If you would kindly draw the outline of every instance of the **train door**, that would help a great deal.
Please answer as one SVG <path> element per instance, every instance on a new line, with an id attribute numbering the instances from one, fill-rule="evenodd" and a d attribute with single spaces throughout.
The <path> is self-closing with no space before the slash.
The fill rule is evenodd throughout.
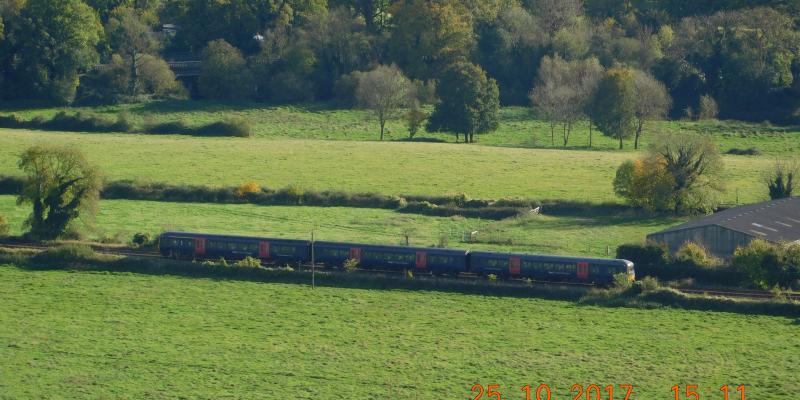
<path id="1" fill-rule="evenodd" d="M 416 268 L 419 269 L 423 269 L 427 268 L 427 256 L 426 252 L 417 252 L 416 255 Z"/>
<path id="2" fill-rule="evenodd" d="M 196 238 L 195 241 L 195 254 L 201 256 L 206 254 L 206 239 L 204 238 Z"/>
<path id="3" fill-rule="evenodd" d="M 259 245 L 259 257 L 262 259 L 269 259 L 270 257 L 270 246 L 269 242 L 260 242 Z"/>
<path id="4" fill-rule="evenodd" d="M 362 258 L 362 249 L 360 248 L 350 248 L 350 259 L 352 259 L 356 260 L 360 262 Z"/>
<path id="5" fill-rule="evenodd" d="M 580 262 L 578 263 L 577 264 L 577 275 L 578 279 L 584 280 L 588 280 L 589 272 L 589 263 L 587 262 Z"/>
<path id="6" fill-rule="evenodd" d="M 521 271 L 521 261 L 520 257 L 510 257 L 509 260 L 509 274 L 513 276 L 516 275 L 520 275 Z"/>

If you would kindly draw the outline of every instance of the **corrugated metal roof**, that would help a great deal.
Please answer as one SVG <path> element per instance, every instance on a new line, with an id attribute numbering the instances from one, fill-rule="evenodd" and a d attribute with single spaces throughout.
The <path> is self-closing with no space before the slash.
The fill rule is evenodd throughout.
<path id="1" fill-rule="evenodd" d="M 800 197 L 791 198 L 736 207 L 716 213 L 707 217 L 699 218 L 654 234 L 653 235 L 712 225 L 716 225 L 755 237 L 774 242 L 787 241 L 793 242 L 800 240 Z"/>

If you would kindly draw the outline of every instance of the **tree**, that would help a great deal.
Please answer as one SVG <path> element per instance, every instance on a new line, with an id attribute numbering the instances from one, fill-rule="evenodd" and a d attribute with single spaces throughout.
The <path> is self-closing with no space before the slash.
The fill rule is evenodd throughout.
<path id="1" fill-rule="evenodd" d="M 638 149 L 641 136 L 643 132 L 643 128 L 646 121 L 652 119 L 664 118 L 671 107 L 671 99 L 664 84 L 657 80 L 649 74 L 642 71 L 636 70 L 634 73 L 634 87 L 635 92 L 634 113 L 636 121 L 636 130 L 634 144 L 634 148 Z"/>
<path id="2" fill-rule="evenodd" d="M 392 19 L 395 26 L 388 43 L 389 56 L 413 79 L 428 79 L 437 78 L 448 65 L 467 60 L 474 45 L 474 33 L 472 17 L 461 1 L 453 0 L 400 0 L 393 6 Z"/>
<path id="3" fill-rule="evenodd" d="M 10 53 L 21 55 L 13 64 L 12 78 L 5 81 L 15 84 L 11 95 L 18 98 L 34 97 L 46 99 L 68 104 L 74 99 L 79 74 L 96 64 L 99 58 L 96 48 L 102 33 L 102 27 L 95 12 L 81 0 L 28 0 L 8 35 L 13 38 Z"/>
<path id="4" fill-rule="evenodd" d="M 720 176 L 723 169 L 723 161 L 718 151 L 711 140 L 706 136 L 671 134 L 661 134 L 650 148 L 648 157 L 655 158 L 664 163 L 664 167 L 671 181 L 671 186 L 668 194 L 676 212 L 712 211 L 719 202 L 718 196 L 723 190 Z"/>
<path id="5" fill-rule="evenodd" d="M 542 61 L 533 90 L 529 96 L 533 104 L 550 123 L 551 131 L 551 145 L 555 145 L 554 132 L 557 123 L 563 123 L 563 146 L 568 146 L 573 124 L 586 116 L 586 111 L 602 74 L 603 70 L 598 61 L 594 58 L 585 60 L 566 61 L 557 55 L 552 58 L 545 56 Z"/>
<path id="6" fill-rule="evenodd" d="M 147 25 L 141 22 L 133 9 L 126 7 L 120 7 L 113 11 L 106 26 L 106 32 L 113 49 L 127 60 L 129 72 L 129 82 L 128 95 L 135 96 L 139 93 L 141 80 L 140 69 L 142 57 L 155 54 L 161 46 Z"/>
<path id="7" fill-rule="evenodd" d="M 794 190 L 795 179 L 800 171 L 800 165 L 795 161 L 783 161 L 777 160 L 773 171 L 765 176 L 765 182 L 769 191 L 770 199 L 775 200 L 791 197 Z"/>
<path id="8" fill-rule="evenodd" d="M 410 90 L 411 83 L 395 65 L 388 66 L 380 65 L 371 71 L 359 75 L 356 91 L 357 101 L 362 105 L 372 110 L 378 118 L 380 125 L 380 139 L 384 140 L 385 124 L 388 119 L 394 118 L 397 111 L 408 103 L 408 94 Z"/>
<path id="9" fill-rule="evenodd" d="M 418 132 L 421 127 L 422 129 L 423 124 L 428 117 L 428 115 L 422 108 L 418 99 L 413 99 L 409 108 L 409 111 L 405 114 L 405 118 L 407 125 L 410 139 L 413 139 Z"/>
<path id="10" fill-rule="evenodd" d="M 613 68 L 606 72 L 605 76 L 600 80 L 590 108 L 590 114 L 592 119 L 603 134 L 619 140 L 619 149 L 623 149 L 623 140 L 631 136 L 635 129 L 635 88 L 633 74 L 629 69 Z"/>
<path id="11" fill-rule="evenodd" d="M 19 205 L 29 203 L 34 207 L 32 213 L 26 221 L 26 225 L 30 227 L 30 233 L 36 238 L 44 240 L 54 239 L 65 233 L 69 223 L 82 215 L 93 214 L 98 200 L 101 182 L 98 170 L 87 162 L 83 154 L 73 148 L 56 147 L 37 145 L 26 150 L 21 156 L 19 166 L 26 175 L 25 183 L 17 201 Z"/>
<path id="12" fill-rule="evenodd" d="M 202 68 L 199 83 L 200 92 L 205 98 L 220 99 L 233 99 L 237 100 L 249 98 L 253 92 L 253 78 L 245 60 L 240 51 L 221 39 L 209 42 L 202 55 Z"/>
<path id="13" fill-rule="evenodd" d="M 490 132 L 496 130 L 499 124 L 498 120 L 499 106 L 499 93 L 496 81 L 487 77 L 484 71 L 478 66 L 468 63 L 459 63 L 448 68 L 442 77 L 437 87 L 437 94 L 440 100 L 429 119 L 427 127 L 429 131 L 439 131 L 454 132 L 458 141 L 458 134 L 463 132 L 466 142 L 474 142 L 474 135 Z"/>

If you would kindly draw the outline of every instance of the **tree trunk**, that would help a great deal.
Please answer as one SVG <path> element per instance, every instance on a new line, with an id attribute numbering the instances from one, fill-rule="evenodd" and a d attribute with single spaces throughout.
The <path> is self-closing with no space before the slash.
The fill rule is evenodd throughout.
<path id="1" fill-rule="evenodd" d="M 551 139 L 551 146 L 554 147 L 555 145 L 554 139 L 554 135 L 555 123 L 553 122 L 552 121 L 550 125 Z"/>
<path id="2" fill-rule="evenodd" d="M 474 139 L 474 132 L 471 132 L 470 135 L 470 143 L 474 143 L 475 142 Z"/>
<path id="3" fill-rule="evenodd" d="M 383 119 L 381 119 L 380 124 L 381 128 L 380 139 L 382 141 L 384 140 L 385 124 L 385 120 Z"/>
<path id="4" fill-rule="evenodd" d="M 589 119 L 589 134 L 590 132 L 589 139 L 589 148 L 592 148 L 593 144 L 593 124 L 592 119 Z"/>
<path id="5" fill-rule="evenodd" d="M 622 150 L 623 148 L 623 136 L 621 133 L 617 136 L 619 137 L 619 149 Z"/>
<path id="6" fill-rule="evenodd" d="M 455 132 L 456 136 L 456 143 L 458 143 L 460 139 L 459 138 L 459 133 L 457 132 Z"/>
<path id="7" fill-rule="evenodd" d="M 641 135 L 643 127 L 643 123 L 644 121 L 643 120 L 638 122 L 637 126 L 637 130 L 635 136 L 635 149 L 639 150 L 639 142 Z"/>
<path id="8" fill-rule="evenodd" d="M 136 51 L 134 50 L 131 55 L 130 86 L 129 88 L 131 96 L 135 96 L 138 89 L 138 71 L 136 59 L 137 55 Z"/>

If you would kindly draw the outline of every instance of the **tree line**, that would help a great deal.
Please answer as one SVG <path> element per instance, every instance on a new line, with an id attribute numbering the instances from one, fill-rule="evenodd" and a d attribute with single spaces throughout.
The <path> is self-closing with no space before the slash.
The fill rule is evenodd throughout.
<path id="1" fill-rule="evenodd" d="M 203 59 L 197 94 L 209 99 L 243 99 L 274 102 L 336 101 L 349 106 L 372 101 L 363 92 L 358 96 L 359 74 L 394 64 L 409 82 L 406 107 L 441 99 L 441 82 L 454 72 L 476 74 L 473 83 L 480 83 L 484 74 L 488 88 L 472 88 L 472 106 L 492 98 L 495 84 L 501 105 L 532 105 L 551 122 L 551 140 L 567 144 L 576 120 L 588 120 L 604 133 L 622 139 L 632 136 L 636 147 L 645 121 L 657 117 L 713 117 L 790 122 L 796 118 L 800 71 L 797 3 L 780 0 L 694 2 L 657 0 L 228 0 L 7 0 L 0 5 L 0 85 L 3 99 L 33 99 L 63 103 L 107 103 L 186 95 L 186 91 L 163 60 L 193 53 Z M 465 126 L 463 120 L 458 132 L 470 135 L 492 127 L 491 121 Z M 428 121 L 429 128 L 442 128 L 435 112 Z M 419 127 L 422 116 L 418 113 L 409 123 Z M 447 112 L 458 112 L 459 105 L 451 105 Z"/>

